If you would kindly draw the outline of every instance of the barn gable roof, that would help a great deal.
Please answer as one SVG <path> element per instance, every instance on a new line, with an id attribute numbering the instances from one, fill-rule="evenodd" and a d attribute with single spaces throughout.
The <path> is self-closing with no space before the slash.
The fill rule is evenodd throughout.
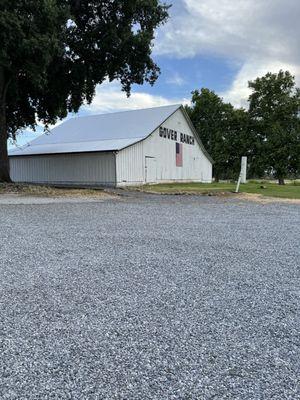
<path id="1" fill-rule="evenodd" d="M 73 153 L 107 151 L 117 151 L 136 143 L 146 138 L 182 106 L 180 105 L 166 106 L 114 113 L 72 118 L 63 123 L 46 134 L 35 139 L 24 146 L 9 150 L 9 156 L 37 155 L 44 154 Z"/>

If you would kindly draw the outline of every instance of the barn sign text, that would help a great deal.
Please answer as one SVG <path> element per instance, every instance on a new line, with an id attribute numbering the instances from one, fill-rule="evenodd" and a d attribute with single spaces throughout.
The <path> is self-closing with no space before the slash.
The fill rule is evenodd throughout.
<path id="1" fill-rule="evenodd" d="M 164 127 L 160 127 L 159 130 L 159 136 L 165 138 L 176 141 L 178 140 L 182 143 L 186 143 L 192 145 L 196 144 L 195 143 L 195 141 L 194 137 L 191 136 L 186 134 L 180 133 L 171 129 L 166 128 Z"/>

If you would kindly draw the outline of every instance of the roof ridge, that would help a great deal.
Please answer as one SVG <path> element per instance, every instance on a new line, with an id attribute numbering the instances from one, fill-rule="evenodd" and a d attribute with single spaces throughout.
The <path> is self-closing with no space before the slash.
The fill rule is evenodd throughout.
<path id="1" fill-rule="evenodd" d="M 149 107 L 136 109 L 132 109 L 113 112 L 108 112 L 96 114 L 92 114 L 88 115 L 70 117 L 66 122 L 73 120 L 78 119 L 93 117 L 97 117 L 102 116 L 119 114 L 124 113 L 131 113 L 141 111 L 152 110 L 170 107 L 177 107 L 178 109 L 183 105 L 179 103 L 174 103 L 176 104 L 163 105 L 165 106 Z"/>

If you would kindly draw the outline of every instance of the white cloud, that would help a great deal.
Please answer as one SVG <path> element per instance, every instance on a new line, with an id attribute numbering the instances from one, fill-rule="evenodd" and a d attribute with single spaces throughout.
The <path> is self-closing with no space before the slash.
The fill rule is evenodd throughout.
<path id="1" fill-rule="evenodd" d="M 252 91 L 248 87 L 248 82 L 255 79 L 259 76 L 264 76 L 266 73 L 271 72 L 275 73 L 282 69 L 285 71 L 288 70 L 298 78 L 300 77 L 300 67 L 296 65 L 282 63 L 277 61 L 264 60 L 254 60 L 256 59 L 248 61 L 244 64 L 235 78 L 230 88 L 222 93 L 221 94 L 225 101 L 230 102 L 237 107 L 242 107 L 247 108 L 248 104 L 247 100 Z M 297 84 L 300 84 L 299 79 L 298 80 Z"/>
<path id="2" fill-rule="evenodd" d="M 276 72 L 280 69 L 290 69 L 298 78 L 300 63 L 300 49 L 299 45 L 300 29 L 299 19 L 300 9 L 300 0 L 238 0 L 176 0 L 169 22 L 159 31 L 155 48 L 156 54 L 180 58 L 208 55 L 220 56 L 227 60 L 238 63 L 241 68 L 230 89 L 225 95 L 237 104 L 243 104 L 248 96 L 247 82 L 252 79 L 269 71 Z"/>
<path id="3" fill-rule="evenodd" d="M 298 19 L 300 8 L 300 2 L 296 0 L 245 0 L 200 0 L 177 0 L 181 6 L 176 8 L 168 23 L 159 32 L 155 50 L 157 54 L 165 54 L 175 56 L 179 58 L 187 57 L 208 52 L 239 59 L 262 55 L 266 57 L 279 58 L 283 57 L 288 62 L 300 61 L 298 41 L 300 34 L 300 26 Z"/>
<path id="4" fill-rule="evenodd" d="M 169 77 L 166 81 L 166 83 L 171 84 L 169 85 L 181 86 L 185 84 L 186 82 L 186 81 L 179 73 L 175 73 Z"/>
<path id="5" fill-rule="evenodd" d="M 187 103 L 189 100 L 182 98 L 169 98 L 157 95 L 153 95 L 145 92 L 132 92 L 131 96 L 128 98 L 125 93 L 121 91 L 121 85 L 117 82 L 110 83 L 106 81 L 102 85 L 97 87 L 96 94 L 92 104 L 82 107 L 82 112 L 93 113 L 100 113 L 121 111 L 133 109 L 137 109 L 155 107 L 166 105 L 182 103 Z"/>

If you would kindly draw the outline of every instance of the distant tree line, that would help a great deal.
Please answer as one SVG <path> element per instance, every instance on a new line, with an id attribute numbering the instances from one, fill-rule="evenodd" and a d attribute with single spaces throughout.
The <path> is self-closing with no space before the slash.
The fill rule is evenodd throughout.
<path id="1" fill-rule="evenodd" d="M 204 145 L 214 160 L 214 177 L 216 181 L 223 179 L 237 179 L 240 168 L 240 160 L 242 156 L 247 156 L 249 165 L 248 176 L 254 178 L 272 177 L 278 179 L 279 184 L 284 184 L 284 178 L 294 178 L 300 176 L 300 89 L 296 87 L 295 79 L 290 72 L 281 70 L 278 74 L 267 73 L 265 76 L 249 82 L 249 87 L 252 91 L 248 101 L 249 109 L 237 108 L 226 102 L 214 92 L 206 88 L 192 92 L 192 105 L 185 107 Z"/>

